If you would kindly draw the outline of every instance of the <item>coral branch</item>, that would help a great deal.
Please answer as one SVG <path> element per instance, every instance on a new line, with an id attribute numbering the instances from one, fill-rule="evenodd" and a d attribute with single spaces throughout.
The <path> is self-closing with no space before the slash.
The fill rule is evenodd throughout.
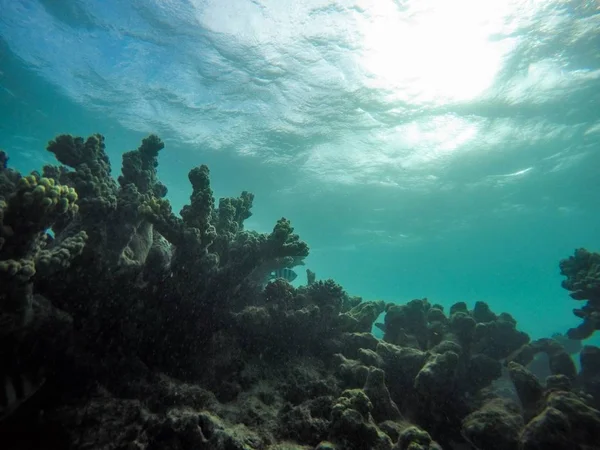
<path id="1" fill-rule="evenodd" d="M 576 300 L 587 300 L 585 305 L 581 308 L 573 311 L 576 316 L 582 318 L 583 322 L 576 328 L 570 329 L 566 335 L 571 339 L 582 340 L 591 336 L 595 330 L 600 329 L 600 254 L 593 253 L 581 248 L 575 251 L 574 255 L 560 262 L 560 266 L 561 274 L 567 278 L 562 283 L 563 288 L 571 291 L 571 297 Z"/>

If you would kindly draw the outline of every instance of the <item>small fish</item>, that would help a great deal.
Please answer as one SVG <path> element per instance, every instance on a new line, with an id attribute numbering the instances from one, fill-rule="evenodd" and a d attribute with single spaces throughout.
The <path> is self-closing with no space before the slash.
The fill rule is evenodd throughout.
<path id="1" fill-rule="evenodd" d="M 0 378 L 2 385 L 0 389 L 0 421 L 11 414 L 38 391 L 42 387 L 46 380 L 40 376 L 34 376 L 30 374 L 23 373 L 10 376 L 6 374 Z"/>
<path id="2" fill-rule="evenodd" d="M 270 274 L 270 278 L 271 280 L 275 279 L 282 278 L 291 283 L 291 282 L 297 278 L 297 273 L 291 269 L 287 268 L 283 268 L 275 271 Z"/>

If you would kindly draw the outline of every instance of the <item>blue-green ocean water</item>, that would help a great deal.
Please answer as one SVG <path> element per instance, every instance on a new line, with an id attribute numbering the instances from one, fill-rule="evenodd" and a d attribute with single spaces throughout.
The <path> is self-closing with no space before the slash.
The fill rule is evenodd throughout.
<path id="1" fill-rule="evenodd" d="M 269 232 L 278 217 L 286 216 L 312 248 L 306 265 L 321 278 L 335 278 L 350 294 L 402 303 L 418 297 L 448 306 L 457 301 L 487 301 L 496 312 L 509 311 L 533 338 L 565 331 L 579 322 L 570 311 L 579 306 L 560 285 L 559 260 L 571 255 L 577 246 L 600 251 L 600 7 L 597 1 L 404 1 L 254 0 L 0 0 L 0 146 L 10 154 L 12 166 L 26 172 L 53 160 L 44 145 L 58 133 L 104 133 L 116 176 L 122 152 L 136 148 L 144 135 L 156 131 L 168 145 L 160 157 L 160 175 L 176 211 L 186 202 L 191 191 L 186 175 L 191 166 L 209 164 L 215 197 L 236 195 L 244 189 L 256 193 L 254 216 L 247 222 L 248 228 Z M 305 283 L 303 267 L 300 276 L 295 283 Z"/>

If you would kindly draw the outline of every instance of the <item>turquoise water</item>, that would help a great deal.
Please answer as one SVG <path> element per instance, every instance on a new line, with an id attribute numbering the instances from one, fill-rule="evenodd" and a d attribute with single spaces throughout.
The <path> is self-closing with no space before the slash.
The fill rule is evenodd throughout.
<path id="1" fill-rule="evenodd" d="M 448 2 L 422 1 L 291 2 L 277 1 L 105 1 L 0 0 L 0 146 L 10 154 L 12 167 L 27 172 L 53 160 L 44 148 L 57 133 L 104 134 L 115 175 L 121 153 L 136 148 L 144 135 L 157 132 L 168 146 L 160 156 L 159 176 L 169 189 L 169 198 L 178 212 L 191 192 L 186 175 L 191 166 L 209 164 L 215 196 L 233 196 L 246 189 L 257 195 L 248 228 L 268 232 L 279 217 L 288 217 L 312 251 L 305 264 L 321 278 L 333 278 L 352 294 L 401 303 L 419 297 L 448 306 L 457 301 L 487 301 L 494 311 L 509 311 L 534 339 L 578 325 L 570 310 L 579 306 L 562 287 L 557 263 L 579 247 L 599 251 L 600 79 L 600 17 L 597 2 L 536 1 Z M 302 267 L 295 284 L 306 282 Z"/>

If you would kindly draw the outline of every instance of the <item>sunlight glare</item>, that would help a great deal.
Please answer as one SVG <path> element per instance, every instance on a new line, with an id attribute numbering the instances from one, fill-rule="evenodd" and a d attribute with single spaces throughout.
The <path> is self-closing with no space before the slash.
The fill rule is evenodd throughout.
<path id="1" fill-rule="evenodd" d="M 424 122 L 413 122 L 399 127 L 400 132 L 407 147 L 412 149 L 412 153 L 404 162 L 404 167 L 407 168 L 415 165 L 419 166 L 431 162 L 440 162 L 444 157 L 448 156 L 475 138 L 478 132 L 478 125 L 455 116 L 440 116 Z"/>
<path id="2" fill-rule="evenodd" d="M 515 0 L 496 0 L 492 2 L 483 2 L 479 0 L 461 0 L 446 2 L 424 0 L 402 12 L 391 2 L 372 2 L 368 8 L 370 20 L 360 24 L 364 45 L 360 63 L 368 74 L 368 82 L 371 87 L 388 91 L 393 100 L 413 104 L 433 104 L 437 106 L 452 102 L 465 102 L 478 97 L 493 84 L 494 79 L 501 67 L 504 56 L 516 43 L 511 39 L 495 40 L 491 39 L 500 33 L 509 32 L 509 21 L 524 2 Z"/>

